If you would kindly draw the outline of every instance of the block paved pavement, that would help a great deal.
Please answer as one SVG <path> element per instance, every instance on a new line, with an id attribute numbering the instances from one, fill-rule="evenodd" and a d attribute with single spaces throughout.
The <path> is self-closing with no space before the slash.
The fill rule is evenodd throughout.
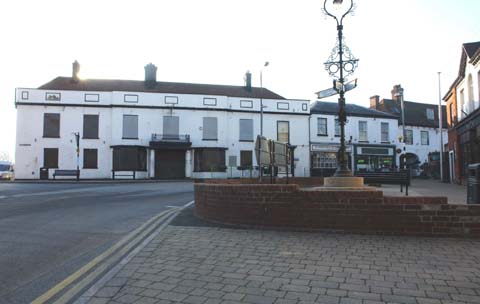
<path id="1" fill-rule="evenodd" d="M 359 304 L 395 303 L 430 304 L 480 303 L 480 240 L 451 239 L 341 234 L 232 229 L 203 226 L 168 226 L 100 289 L 88 303 L 93 304 L 116 303 L 156 303 L 160 304 L 177 303 L 202 304 L 306 304 L 310 303 Z"/>

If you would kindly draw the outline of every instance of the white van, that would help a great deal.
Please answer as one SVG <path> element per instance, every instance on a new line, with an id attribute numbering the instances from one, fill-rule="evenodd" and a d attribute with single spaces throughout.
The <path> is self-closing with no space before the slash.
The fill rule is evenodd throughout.
<path id="1" fill-rule="evenodd" d="M 12 180 L 13 178 L 13 167 L 12 163 L 5 161 L 0 161 L 0 180 Z"/>

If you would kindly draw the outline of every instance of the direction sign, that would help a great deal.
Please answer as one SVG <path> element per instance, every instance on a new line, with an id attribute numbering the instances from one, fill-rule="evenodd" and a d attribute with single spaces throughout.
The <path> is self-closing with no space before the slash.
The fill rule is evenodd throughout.
<path id="1" fill-rule="evenodd" d="M 329 88 L 329 89 L 324 90 L 317 92 L 316 92 L 318 100 L 319 99 L 320 99 L 332 96 L 338 94 L 337 90 L 333 88 Z"/>
<path id="2" fill-rule="evenodd" d="M 316 92 L 318 100 L 319 99 L 320 99 L 332 96 L 338 94 L 343 88 L 343 92 L 345 92 L 349 91 L 353 89 L 357 86 L 357 79 L 355 79 L 351 81 L 342 86 L 341 82 L 335 80 L 333 83 L 333 88 L 331 88 L 317 92 Z"/>

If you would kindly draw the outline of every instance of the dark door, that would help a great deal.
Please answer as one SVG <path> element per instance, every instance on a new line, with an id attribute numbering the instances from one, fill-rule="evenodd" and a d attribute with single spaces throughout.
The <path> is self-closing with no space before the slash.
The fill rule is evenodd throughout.
<path id="1" fill-rule="evenodd" d="M 185 178 L 185 150 L 155 150 L 155 179 L 181 179 Z"/>

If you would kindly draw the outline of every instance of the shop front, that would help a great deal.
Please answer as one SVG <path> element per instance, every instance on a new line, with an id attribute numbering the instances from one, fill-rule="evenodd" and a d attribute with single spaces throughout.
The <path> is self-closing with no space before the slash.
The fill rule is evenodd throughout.
<path id="1" fill-rule="evenodd" d="M 317 143 L 315 144 L 311 144 L 310 148 L 311 164 L 311 176 L 321 176 L 325 177 L 332 176 L 335 172 L 337 168 L 337 154 L 341 144 L 321 143 Z M 352 149 L 351 145 L 346 145 L 346 151 L 348 155 L 348 165 L 351 170 L 352 156 Z"/>
<path id="2" fill-rule="evenodd" d="M 457 155 L 457 159 L 461 171 L 460 174 L 462 179 L 466 181 L 467 175 L 467 169 L 469 164 L 480 163 L 480 109 L 477 109 L 463 120 L 458 123 L 456 129 L 458 136 L 460 152 Z"/>
<path id="3" fill-rule="evenodd" d="M 396 169 L 395 154 L 395 145 L 376 145 L 358 144 L 354 146 L 354 172 L 377 171 L 388 171 Z"/>

